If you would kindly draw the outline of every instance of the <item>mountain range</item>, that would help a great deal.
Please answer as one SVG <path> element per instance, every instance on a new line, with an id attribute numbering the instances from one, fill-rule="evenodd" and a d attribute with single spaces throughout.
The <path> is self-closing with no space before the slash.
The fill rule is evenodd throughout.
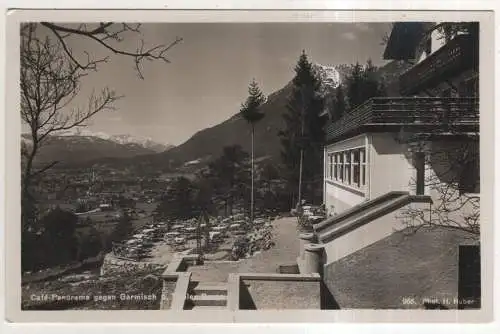
<path id="1" fill-rule="evenodd" d="M 170 149 L 174 145 L 159 143 L 147 137 L 142 137 L 134 136 L 127 134 L 112 135 L 102 132 L 94 132 L 84 128 L 77 128 L 61 132 L 56 135 L 60 137 L 70 136 L 87 137 L 91 137 L 98 138 L 114 142 L 118 144 L 141 147 L 154 152 L 162 152 Z"/>
<path id="2" fill-rule="evenodd" d="M 138 168 L 151 168 L 166 169 L 184 166 L 189 162 L 195 162 L 194 165 L 204 163 L 220 155 L 224 146 L 233 145 L 240 145 L 245 151 L 250 152 L 251 146 L 250 125 L 237 113 L 228 119 L 212 127 L 199 131 L 181 145 L 175 147 L 156 143 L 149 139 L 139 139 L 126 135 L 112 136 L 102 133 L 91 133 L 85 130 L 66 133 L 53 138 L 41 153 L 41 158 L 46 157 L 61 155 L 75 163 L 81 162 L 81 157 L 85 156 L 85 162 L 109 165 L 114 167 L 131 166 Z M 255 156 L 262 159 L 266 157 L 279 162 L 281 148 L 278 133 L 284 126 L 283 116 L 287 109 L 287 104 L 289 96 L 292 91 L 292 84 L 290 80 L 284 87 L 269 95 L 267 101 L 260 109 L 266 116 L 255 126 Z M 321 79 L 322 85 L 319 93 L 325 95 L 332 94 L 334 89 L 345 80 L 349 73 L 350 67 L 346 65 L 330 66 L 315 64 L 313 68 Z M 408 65 L 398 62 L 391 62 L 378 69 L 378 74 L 386 81 L 396 81 L 397 75 L 406 69 Z M 396 92 L 398 88 L 391 84 L 392 89 Z M 188 163 L 192 168 L 193 163 Z"/>
<path id="3" fill-rule="evenodd" d="M 104 158 L 127 158 L 163 152 L 173 147 L 172 145 L 158 143 L 148 138 L 141 138 L 128 135 L 111 135 L 101 132 L 92 132 L 86 129 L 80 130 L 78 131 L 66 131 L 48 137 L 39 151 L 35 163 L 45 164 L 54 161 L 58 161 L 63 165 L 76 165 Z M 21 138 L 23 143 L 29 146 L 31 143 L 31 135 L 22 133 Z"/>

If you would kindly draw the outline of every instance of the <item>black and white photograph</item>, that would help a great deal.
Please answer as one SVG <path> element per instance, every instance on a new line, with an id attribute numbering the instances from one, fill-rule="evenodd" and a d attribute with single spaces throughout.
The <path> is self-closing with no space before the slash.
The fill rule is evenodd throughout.
<path id="1" fill-rule="evenodd" d="M 480 114 L 493 113 L 480 103 L 480 43 L 484 43 L 481 23 L 464 15 L 462 20 L 416 20 L 332 22 L 181 22 L 95 21 L 33 20 L 18 24 L 19 54 L 18 156 L 20 216 L 9 223 L 20 231 L 20 312 L 36 311 L 127 310 L 192 312 L 383 310 L 454 312 L 484 308 L 484 252 L 481 201 L 484 182 L 480 160 Z"/>

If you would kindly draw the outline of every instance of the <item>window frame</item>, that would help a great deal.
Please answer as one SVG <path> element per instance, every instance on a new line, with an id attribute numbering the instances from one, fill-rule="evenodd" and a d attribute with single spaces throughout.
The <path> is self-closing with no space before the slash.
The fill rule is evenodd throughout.
<path id="1" fill-rule="evenodd" d="M 361 146 L 358 146 L 343 150 L 329 151 L 328 153 L 329 164 L 329 169 L 326 174 L 327 180 L 359 190 L 365 190 L 367 187 L 367 181 L 368 167 L 369 165 L 367 157 L 367 149 L 365 145 Z"/>

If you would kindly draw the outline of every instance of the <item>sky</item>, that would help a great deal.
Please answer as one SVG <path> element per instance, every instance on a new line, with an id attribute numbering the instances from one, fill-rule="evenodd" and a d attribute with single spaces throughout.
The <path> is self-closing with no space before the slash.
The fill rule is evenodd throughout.
<path id="1" fill-rule="evenodd" d="M 142 38 L 147 46 L 170 43 L 177 37 L 183 38 L 182 42 L 168 52 L 169 63 L 158 61 L 144 63 L 143 70 L 144 79 L 139 79 L 132 58 L 112 54 L 107 63 L 100 65 L 99 71 L 90 73 L 82 82 L 82 90 L 75 104 L 84 105 L 90 93 L 108 87 L 123 97 L 114 104 L 115 110 L 96 115 L 88 126 L 88 130 L 116 135 L 123 134 L 151 138 L 157 142 L 178 145 L 189 139 L 196 132 L 224 121 L 239 111 L 240 106 L 247 96 L 248 83 L 254 78 L 267 96 L 285 85 L 294 77 L 294 67 L 302 51 L 306 51 L 310 61 L 324 65 L 352 64 L 358 61 L 363 64 L 370 57 L 375 65 L 384 65 L 382 38 L 390 29 L 390 23 L 194 23 L 149 23 L 141 26 L 141 36 L 130 34 L 124 36 L 124 40 L 119 44 L 122 49 L 134 51 Z M 75 38 L 70 41 L 70 46 L 74 53 L 81 56 L 88 52 L 96 56 L 109 55 L 102 47 L 87 39 Z"/>

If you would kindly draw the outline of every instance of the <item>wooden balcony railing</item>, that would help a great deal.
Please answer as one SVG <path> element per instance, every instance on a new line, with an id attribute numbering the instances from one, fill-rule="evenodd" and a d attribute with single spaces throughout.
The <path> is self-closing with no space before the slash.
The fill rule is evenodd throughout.
<path id="1" fill-rule="evenodd" d="M 459 35 L 425 59 L 408 70 L 400 76 L 399 82 L 401 95 L 405 96 L 417 93 L 424 89 L 432 86 L 454 75 L 466 70 L 477 68 L 479 59 L 478 44 L 477 38 L 472 35 Z"/>
<path id="2" fill-rule="evenodd" d="M 373 98 L 345 115 L 338 121 L 328 124 L 325 130 L 327 143 L 328 142 L 364 132 L 390 132 L 397 131 L 402 128 L 429 129 L 436 132 L 443 131 L 478 131 L 479 123 L 479 98 L 452 98 L 402 97 L 392 98 Z"/>

